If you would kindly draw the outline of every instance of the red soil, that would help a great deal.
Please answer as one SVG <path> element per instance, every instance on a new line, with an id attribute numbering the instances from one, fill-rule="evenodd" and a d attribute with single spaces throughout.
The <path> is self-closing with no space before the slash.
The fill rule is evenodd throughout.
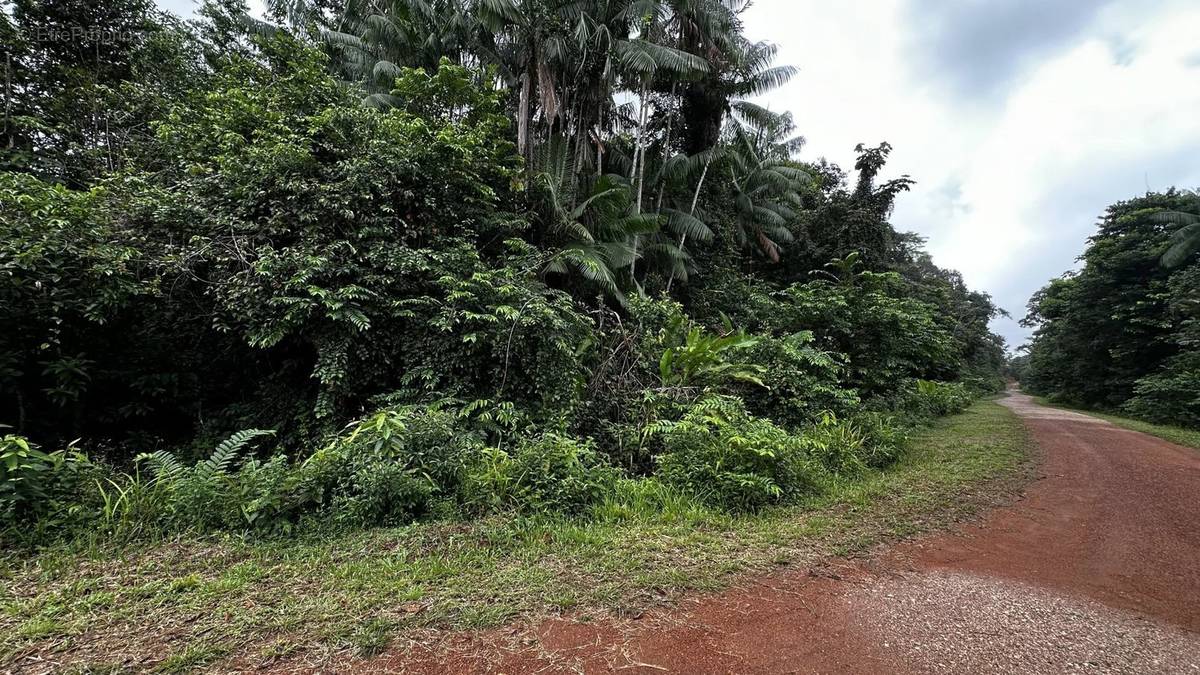
<path id="1" fill-rule="evenodd" d="M 1044 456 L 1041 475 L 1017 503 L 994 510 L 977 523 L 892 548 L 868 560 L 836 562 L 817 570 L 789 570 L 633 620 L 606 619 L 590 623 L 554 619 L 534 628 L 457 634 L 438 644 L 409 646 L 352 667 L 359 672 L 478 673 L 675 673 L 1084 672 L 1200 672 L 1200 527 L 1197 522 L 1200 475 L 1200 453 L 1080 414 L 1036 406 L 1026 395 L 1014 394 L 1003 402 L 1024 418 Z"/>

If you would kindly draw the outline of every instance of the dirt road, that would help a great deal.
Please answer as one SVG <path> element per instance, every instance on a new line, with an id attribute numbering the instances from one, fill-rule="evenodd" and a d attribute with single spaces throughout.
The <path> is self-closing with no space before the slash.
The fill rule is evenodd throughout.
<path id="1" fill-rule="evenodd" d="M 954 673 L 1200 673 L 1200 453 L 1080 414 L 1041 407 L 1020 393 L 1002 401 L 1025 419 L 1044 456 L 1039 477 L 1020 500 L 954 532 L 918 540 L 863 561 L 840 562 L 818 570 L 792 570 L 636 620 L 591 622 L 551 621 L 528 634 L 513 632 L 511 639 L 469 640 L 450 648 L 415 649 L 374 664 L 384 671 L 450 672 L 809 673 L 949 672 Z"/>

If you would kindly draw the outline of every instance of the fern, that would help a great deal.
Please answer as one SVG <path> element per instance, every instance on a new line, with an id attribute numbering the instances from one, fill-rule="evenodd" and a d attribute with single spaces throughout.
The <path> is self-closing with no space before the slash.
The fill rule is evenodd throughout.
<path id="1" fill-rule="evenodd" d="M 216 477 L 226 475 L 230 465 L 238 453 L 252 440 L 257 437 L 273 435 L 275 430 L 247 429 L 236 433 L 217 446 L 213 453 L 209 458 L 198 463 L 195 468 L 195 477 L 201 480 L 210 480 Z"/>
<path id="2" fill-rule="evenodd" d="M 152 453 L 141 453 L 134 458 L 135 464 L 144 462 L 155 481 L 162 482 L 171 482 L 178 478 L 185 472 L 186 468 L 173 453 L 163 450 L 159 450 Z"/>

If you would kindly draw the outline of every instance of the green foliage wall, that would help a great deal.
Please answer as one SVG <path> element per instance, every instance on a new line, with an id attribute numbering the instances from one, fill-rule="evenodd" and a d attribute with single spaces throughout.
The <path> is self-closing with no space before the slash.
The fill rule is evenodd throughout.
<path id="1" fill-rule="evenodd" d="M 115 426 L 138 427 L 176 439 L 224 413 L 232 426 L 259 422 L 303 436 L 346 419 L 376 394 L 393 392 L 509 398 L 569 408 L 580 374 L 579 356 L 591 328 L 567 295 L 546 288 L 537 278 L 539 252 L 516 239 L 528 225 L 507 213 L 519 164 L 502 132 L 508 122 L 495 114 L 496 101 L 471 87 L 466 71 L 448 66 L 432 77 L 417 72 L 399 79 L 397 92 L 413 105 L 383 113 L 359 107 L 324 71 L 323 57 L 284 37 L 265 45 L 263 63 L 234 58 L 216 75 L 214 87 L 173 108 L 157 126 L 158 152 L 176 163 L 152 174 L 118 173 L 87 192 L 75 192 L 21 174 L 7 175 L 0 184 L 0 209 L 4 214 L 4 319 L 15 328 L 0 338 L 0 359 L 22 428 L 94 437 Z M 74 410 L 75 420 L 55 412 L 63 407 Z M 113 411 L 103 401 L 121 401 L 124 408 Z"/>
<path id="2" fill-rule="evenodd" d="M 1198 300 L 1200 296 L 1200 264 L 1194 258 L 1183 266 L 1168 268 L 1162 264 L 1162 256 L 1170 246 L 1177 226 L 1155 216 L 1166 211 L 1196 210 L 1193 196 L 1173 191 L 1151 194 L 1110 206 L 1081 259 L 1084 264 L 1079 271 L 1054 280 L 1031 299 L 1026 324 L 1036 329 L 1022 376 L 1023 387 L 1075 404 L 1111 409 L 1122 407 L 1155 421 L 1193 425 L 1200 424 L 1200 384 L 1196 368 Z"/>
<path id="3" fill-rule="evenodd" d="M 952 413 L 999 378 L 1002 344 L 986 325 L 1000 310 L 928 258 L 918 237 L 894 231 L 887 217 L 910 178 L 882 178 L 890 146 L 860 147 L 854 182 L 836 166 L 800 164 L 794 121 L 742 99 L 784 82 L 793 69 L 772 65 L 773 47 L 747 41 L 730 6 L 711 0 L 678 6 L 697 33 L 601 3 L 585 3 L 584 38 L 563 31 L 561 5 L 521 14 L 505 3 L 487 3 L 497 16 L 453 15 L 441 40 L 412 43 L 364 30 L 406 4 L 387 5 L 377 17 L 344 16 L 338 37 L 310 32 L 328 17 L 298 16 L 290 28 L 255 24 L 228 2 L 208 3 L 196 25 L 183 25 L 140 1 L 110 3 L 108 18 L 142 30 L 137 39 L 93 53 L 93 71 L 81 72 L 78 46 L 30 44 L 31 26 L 102 14 L 99 6 L 22 0 L 0 15 L 0 33 L 13 39 L 16 86 L 22 93 L 0 159 L 0 425 L 4 425 L 0 531 L 39 540 L 56 528 L 127 539 L 188 530 L 286 532 L 309 523 L 357 527 L 495 512 L 587 514 L 620 486 L 642 481 L 730 510 L 788 502 L 896 460 L 905 429 L 934 415 Z M 1139 382 L 1144 399 L 1178 397 L 1175 375 Z M 607 69 L 588 45 L 600 34 L 622 36 L 603 44 Z M 617 106 L 616 91 L 637 92 L 637 106 Z M 1178 276 L 1181 298 L 1195 282 Z M 439 20 L 457 4 L 431 8 Z"/>

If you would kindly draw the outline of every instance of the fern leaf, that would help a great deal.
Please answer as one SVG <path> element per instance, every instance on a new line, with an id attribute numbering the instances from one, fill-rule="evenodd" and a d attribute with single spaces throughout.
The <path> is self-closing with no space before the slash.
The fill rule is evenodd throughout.
<path id="1" fill-rule="evenodd" d="M 184 466 L 173 453 L 163 450 L 159 450 L 152 453 L 141 453 L 134 458 L 135 464 L 145 464 L 154 479 L 160 482 L 170 482 L 179 477 L 185 470 Z"/>
<path id="2" fill-rule="evenodd" d="M 217 446 L 213 453 L 209 458 L 198 463 L 195 468 L 197 479 L 206 480 L 227 474 L 230 465 L 238 453 L 253 439 L 262 436 L 274 435 L 275 430 L 246 429 L 236 433 Z"/>

